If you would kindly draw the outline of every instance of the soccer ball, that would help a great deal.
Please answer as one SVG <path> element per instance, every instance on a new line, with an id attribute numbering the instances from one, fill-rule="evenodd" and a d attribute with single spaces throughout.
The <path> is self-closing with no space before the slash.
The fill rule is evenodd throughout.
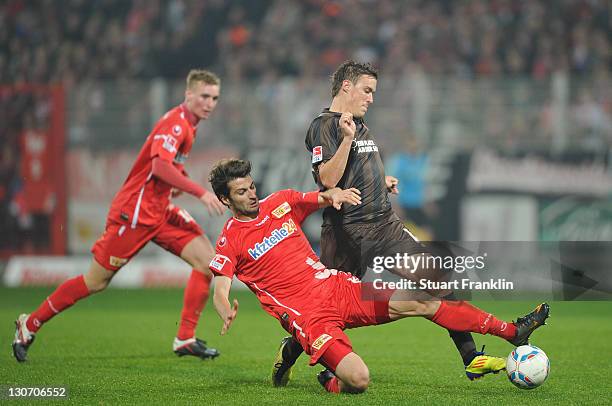
<path id="1" fill-rule="evenodd" d="M 540 348 L 530 345 L 524 345 L 516 348 L 508 355 L 506 369 L 509 380 L 517 387 L 523 389 L 532 389 L 537 387 L 544 383 L 548 376 L 550 368 L 550 363 L 548 357 Z"/>

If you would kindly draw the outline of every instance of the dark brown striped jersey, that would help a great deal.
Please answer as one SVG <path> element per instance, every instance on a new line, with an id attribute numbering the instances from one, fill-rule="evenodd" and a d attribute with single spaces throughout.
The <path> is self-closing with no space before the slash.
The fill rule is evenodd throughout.
<path id="1" fill-rule="evenodd" d="M 362 119 L 355 119 L 356 128 L 355 137 L 352 144 L 345 170 L 337 186 L 343 189 L 354 187 L 361 191 L 361 204 L 357 206 L 345 205 L 338 211 L 332 207 L 326 208 L 323 213 L 324 225 L 370 222 L 390 212 L 391 207 L 386 186 L 384 168 L 378 147 L 370 135 L 369 130 Z M 333 157 L 342 142 L 342 137 L 339 125 L 339 119 L 341 114 L 324 109 L 320 115 L 314 119 L 310 126 L 305 139 L 306 148 L 312 155 L 312 170 L 315 181 L 321 190 L 325 190 L 319 175 L 319 166 Z"/>

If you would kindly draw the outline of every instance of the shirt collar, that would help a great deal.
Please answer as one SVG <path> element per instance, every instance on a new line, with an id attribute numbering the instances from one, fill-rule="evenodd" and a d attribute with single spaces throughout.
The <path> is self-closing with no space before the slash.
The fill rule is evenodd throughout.
<path id="1" fill-rule="evenodd" d="M 330 114 L 336 117 L 340 117 L 342 114 L 343 113 L 337 112 L 333 112 L 328 109 L 330 108 L 324 108 L 321 114 Z M 361 124 L 365 125 L 365 121 L 364 121 L 363 117 L 359 118 L 355 118 L 353 119 L 356 124 Z"/>

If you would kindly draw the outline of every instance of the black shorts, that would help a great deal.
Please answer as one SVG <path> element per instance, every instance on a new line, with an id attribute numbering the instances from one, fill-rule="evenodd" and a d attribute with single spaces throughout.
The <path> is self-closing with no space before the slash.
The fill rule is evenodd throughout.
<path id="1" fill-rule="evenodd" d="M 376 222 L 346 224 L 329 226 L 324 224 L 321 233 L 321 262 L 328 267 L 351 273 L 361 279 L 365 273 L 367 266 L 371 264 L 373 257 L 381 255 L 394 255 L 398 253 L 406 253 L 410 255 L 427 252 L 427 247 L 419 242 L 396 215 L 393 213 Z"/>

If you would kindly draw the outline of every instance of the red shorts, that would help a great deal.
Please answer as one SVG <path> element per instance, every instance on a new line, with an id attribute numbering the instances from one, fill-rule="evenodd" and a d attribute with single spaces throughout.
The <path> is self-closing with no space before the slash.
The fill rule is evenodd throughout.
<path id="1" fill-rule="evenodd" d="M 164 249 L 179 256 L 186 245 L 196 237 L 203 235 L 203 231 L 191 216 L 183 209 L 175 206 L 168 209 L 164 221 L 157 226 L 149 226 L 137 225 L 133 229 L 130 224 L 124 224 L 111 220 L 107 220 L 105 231 L 92 247 L 92 252 L 96 261 L 107 270 L 117 271 L 134 256 L 151 240 Z"/>
<path id="2" fill-rule="evenodd" d="M 284 328 L 296 338 L 310 357 L 310 365 L 314 365 L 319 362 L 333 371 L 341 359 L 352 351 L 352 345 L 348 337 L 344 332 L 345 329 L 386 323 L 390 321 L 388 309 L 390 295 L 383 301 L 363 300 L 362 295 L 363 284 L 355 277 L 345 272 L 338 272 L 339 274 L 330 276 L 319 292 L 313 292 L 312 303 L 317 304 L 313 309 L 298 316 L 285 314 L 281 321 Z"/>

